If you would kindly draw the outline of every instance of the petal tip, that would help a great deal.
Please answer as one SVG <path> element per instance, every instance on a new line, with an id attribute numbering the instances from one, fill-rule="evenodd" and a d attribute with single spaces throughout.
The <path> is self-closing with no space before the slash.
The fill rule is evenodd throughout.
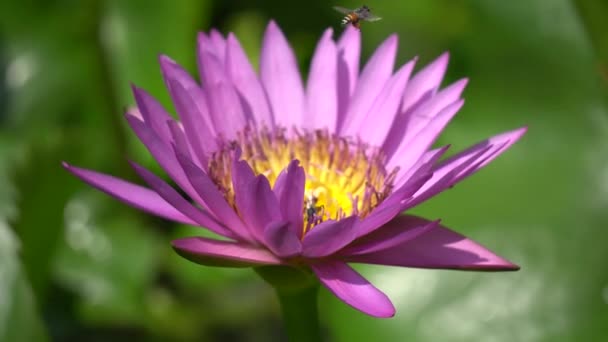
<path id="1" fill-rule="evenodd" d="M 266 30 L 267 32 L 271 31 L 275 31 L 281 32 L 281 30 L 279 26 L 275 20 L 273 19 L 271 19 L 268 24 Z"/>
<path id="2" fill-rule="evenodd" d="M 396 309 L 393 304 L 388 297 L 385 297 L 386 302 L 381 305 L 380 304 L 372 310 L 369 312 L 365 312 L 368 314 L 374 317 L 379 318 L 390 318 L 394 317 L 396 313 Z"/>
<path id="3" fill-rule="evenodd" d="M 463 88 L 467 86 L 469 82 L 469 78 L 463 78 L 459 80 L 455 83 L 459 86 L 457 87 L 461 87 Z"/>
<path id="4" fill-rule="evenodd" d="M 167 67 L 175 65 L 176 63 L 172 58 L 164 54 L 159 54 L 158 59 L 161 66 L 167 66 Z"/>
<path id="5" fill-rule="evenodd" d="M 515 136 L 514 139 L 518 139 L 522 137 L 525 133 L 527 133 L 529 127 L 527 125 L 515 130 L 514 133 Z"/>

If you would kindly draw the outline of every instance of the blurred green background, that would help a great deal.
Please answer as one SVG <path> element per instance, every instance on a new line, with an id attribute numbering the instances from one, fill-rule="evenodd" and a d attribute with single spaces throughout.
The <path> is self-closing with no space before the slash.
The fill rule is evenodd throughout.
<path id="1" fill-rule="evenodd" d="M 164 52 L 195 72 L 195 32 L 216 27 L 224 33 L 235 32 L 256 64 L 262 33 L 268 20 L 274 17 L 294 45 L 302 70 L 306 71 L 317 39 L 328 25 L 339 31 L 340 16 L 331 6 L 359 7 L 360 2 L 293 1 L 107 0 L 8 1 L 0 2 L 0 341 L 134 341 L 285 341 L 277 303 L 269 287 L 249 270 L 202 268 L 175 256 L 168 242 L 178 236 L 200 234 L 200 230 L 157 219 L 127 207 L 79 182 L 60 167 L 61 160 L 131 179 L 126 156 L 158 171 L 156 164 L 126 127 L 121 113 L 134 102 L 129 90 L 130 81 L 144 88 L 172 109 L 159 72 L 157 55 Z M 417 55 L 422 66 L 447 49 L 452 55 L 446 82 L 469 76 L 465 107 L 442 136 L 440 143 L 452 143 L 454 151 L 493 134 L 525 125 L 531 128 L 522 141 L 482 172 L 416 210 L 478 240 L 523 267 L 516 273 L 476 273 L 373 267 L 358 268 L 393 299 L 398 311 L 395 319 L 375 320 L 351 309 L 324 291 L 321 296 L 322 323 L 329 341 L 596 341 L 608 339 L 608 106 L 608 0 L 482 0 L 409 0 L 366 2 L 384 20 L 363 26 L 363 60 L 389 33 L 400 33 L 399 64 Z"/>

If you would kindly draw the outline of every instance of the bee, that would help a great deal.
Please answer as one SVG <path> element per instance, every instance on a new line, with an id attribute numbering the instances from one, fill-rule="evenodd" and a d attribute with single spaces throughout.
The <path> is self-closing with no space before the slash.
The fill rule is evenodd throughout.
<path id="1" fill-rule="evenodd" d="M 310 194 L 305 201 L 305 210 L 307 222 L 310 225 L 317 223 L 319 219 L 323 216 L 324 206 L 317 206 L 318 197 L 314 196 L 315 195 Z"/>
<path id="2" fill-rule="evenodd" d="M 344 14 L 346 14 L 341 23 L 342 25 L 346 25 L 350 23 L 355 28 L 359 29 L 362 21 L 369 21 L 371 22 L 380 20 L 381 18 L 372 14 L 370 8 L 365 5 L 353 10 L 337 6 L 334 7 L 335 10 Z"/>

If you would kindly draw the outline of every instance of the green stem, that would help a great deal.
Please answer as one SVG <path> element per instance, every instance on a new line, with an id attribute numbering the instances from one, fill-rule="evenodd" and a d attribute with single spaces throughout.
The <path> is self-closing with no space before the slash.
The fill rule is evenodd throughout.
<path id="1" fill-rule="evenodd" d="M 290 342 L 318 341 L 322 341 L 319 322 L 319 318 L 317 304 L 317 296 L 319 284 L 315 276 L 306 268 L 298 268 L 286 266 L 265 266 L 255 268 L 255 271 L 267 282 L 274 287 L 279 299 L 285 327 Z"/>
<path id="2" fill-rule="evenodd" d="M 321 335 L 318 314 L 317 300 L 318 286 L 313 286 L 304 289 L 298 292 L 283 292 L 277 290 L 286 331 L 290 342 L 318 341 L 322 340 Z"/>

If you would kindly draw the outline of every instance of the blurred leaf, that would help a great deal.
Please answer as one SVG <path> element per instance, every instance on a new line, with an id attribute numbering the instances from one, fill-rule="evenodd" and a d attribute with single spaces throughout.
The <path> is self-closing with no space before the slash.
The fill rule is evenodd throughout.
<path id="1" fill-rule="evenodd" d="M 38 315 L 35 299 L 26 275 L 22 270 L 17 255 L 19 247 L 18 239 L 9 228 L 4 221 L 0 220 L 0 340 L 5 341 L 47 341 L 45 329 Z"/>
<path id="2" fill-rule="evenodd" d="M 600 75 L 603 79 L 605 88 L 603 89 L 608 90 L 608 35 L 605 33 L 608 32 L 608 23 L 606 19 L 608 15 L 608 1 L 602 0 L 574 0 L 574 3 L 577 9 L 582 22 L 595 48 L 598 59 L 598 67 Z"/>
<path id="3" fill-rule="evenodd" d="M 102 41 L 111 61 L 115 89 L 117 89 L 120 103 L 125 105 L 134 103 L 130 87 L 131 82 L 145 89 L 163 102 L 168 110 L 173 111 L 172 107 L 160 73 L 158 58 L 159 54 L 166 54 L 175 60 L 195 75 L 196 32 L 205 30 L 209 19 L 209 11 L 210 5 L 208 1 L 190 0 L 175 2 L 158 0 L 152 1 L 141 0 L 129 1 L 112 0 L 107 2 L 107 14 L 104 18 L 102 25 Z"/>
<path id="4" fill-rule="evenodd" d="M 146 317 L 141 314 L 146 311 L 145 302 L 146 289 L 153 282 L 158 263 L 162 256 L 158 239 L 144 229 L 134 216 L 122 214 L 108 219 L 97 219 L 99 204 L 81 197 L 71 199 L 66 208 L 66 217 L 65 244 L 61 249 L 55 265 L 57 281 L 79 294 L 82 300 L 80 310 L 89 321 L 98 323 L 105 322 L 129 322 L 141 325 Z"/>
<path id="5" fill-rule="evenodd" d="M 67 174 L 60 166 L 60 161 L 63 156 L 68 155 L 69 146 L 62 145 L 61 137 L 49 135 L 25 151 L 27 156 L 20 168 L 12 170 L 16 177 L 18 215 L 15 219 L 14 228 L 22 242 L 22 255 L 24 266 L 37 297 L 43 302 L 49 280 L 50 266 L 54 252 L 63 230 L 63 211 L 65 202 L 75 188 L 75 183 L 59 181 L 66 178 Z"/>

